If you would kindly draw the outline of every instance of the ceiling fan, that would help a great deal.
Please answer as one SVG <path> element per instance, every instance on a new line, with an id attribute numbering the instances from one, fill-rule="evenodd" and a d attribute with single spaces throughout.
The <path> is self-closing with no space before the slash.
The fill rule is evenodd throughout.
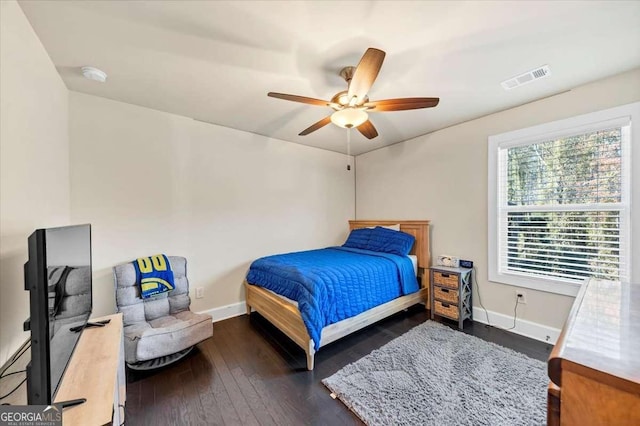
<path id="1" fill-rule="evenodd" d="M 368 94 L 379 72 L 385 57 L 385 52 L 375 48 L 369 48 L 362 57 L 357 67 L 350 66 L 343 68 L 340 72 L 340 76 L 344 78 L 348 85 L 348 90 L 339 92 L 329 101 L 283 93 L 269 92 L 268 96 L 281 99 L 319 106 L 327 106 L 335 110 L 332 114 L 317 122 L 301 132 L 299 136 L 305 136 L 323 127 L 331 122 L 343 128 L 357 128 L 359 132 L 370 140 L 378 136 L 378 132 L 368 117 L 368 112 L 376 112 L 399 111 L 434 107 L 438 105 L 440 98 L 403 98 L 374 101 L 369 100 Z"/>

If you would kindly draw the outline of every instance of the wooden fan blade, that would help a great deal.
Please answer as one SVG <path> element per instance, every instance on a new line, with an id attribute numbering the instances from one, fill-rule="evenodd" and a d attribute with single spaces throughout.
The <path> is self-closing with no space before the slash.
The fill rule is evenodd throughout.
<path id="1" fill-rule="evenodd" d="M 332 117 L 328 116 L 317 122 L 306 129 L 299 133 L 299 136 L 304 136 L 309 134 L 323 127 L 331 122 L 331 118 Z"/>
<path id="2" fill-rule="evenodd" d="M 439 101 L 439 98 L 400 98 L 396 99 L 392 99 L 369 102 L 366 103 L 362 106 L 374 108 L 370 111 L 374 112 L 395 111 L 418 109 L 434 107 L 438 105 Z"/>
<path id="3" fill-rule="evenodd" d="M 296 95 L 286 94 L 273 92 L 269 92 L 267 96 L 285 100 L 303 103 L 312 105 L 323 106 L 329 106 L 332 104 L 331 102 L 318 99 L 300 96 Z"/>
<path id="4" fill-rule="evenodd" d="M 372 139 L 378 136 L 378 133 L 376 129 L 369 119 L 365 122 L 357 127 L 358 131 L 363 135 L 369 139 Z"/>
<path id="5" fill-rule="evenodd" d="M 362 57 L 354 73 L 348 88 L 348 96 L 350 101 L 354 96 L 357 97 L 357 104 L 360 104 L 364 100 L 375 80 L 379 72 L 385 57 L 385 52 L 381 50 L 373 48 L 369 48 Z"/>

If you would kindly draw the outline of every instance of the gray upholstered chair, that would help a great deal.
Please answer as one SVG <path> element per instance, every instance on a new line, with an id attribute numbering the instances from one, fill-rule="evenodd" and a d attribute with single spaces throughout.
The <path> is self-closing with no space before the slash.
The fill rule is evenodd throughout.
<path id="1" fill-rule="evenodd" d="M 119 312 L 123 313 L 125 359 L 130 368 L 137 369 L 156 368 L 176 361 L 184 356 L 198 343 L 212 336 L 212 316 L 205 314 L 198 314 L 190 311 L 189 283 L 186 274 L 186 261 L 185 257 L 169 256 L 169 261 L 174 274 L 175 289 L 146 299 L 141 298 L 139 286 L 136 282 L 136 273 L 132 262 L 113 267 L 116 292 L 116 304 Z"/>

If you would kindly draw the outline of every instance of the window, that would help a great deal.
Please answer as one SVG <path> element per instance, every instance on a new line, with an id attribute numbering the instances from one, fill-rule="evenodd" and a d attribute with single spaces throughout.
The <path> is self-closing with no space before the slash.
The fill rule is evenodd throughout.
<path id="1" fill-rule="evenodd" d="M 621 115 L 625 107 L 613 109 L 495 136 L 489 137 L 489 280 L 563 294 L 575 295 L 581 283 L 588 277 L 628 281 L 630 277 L 630 161 L 631 115 Z"/>

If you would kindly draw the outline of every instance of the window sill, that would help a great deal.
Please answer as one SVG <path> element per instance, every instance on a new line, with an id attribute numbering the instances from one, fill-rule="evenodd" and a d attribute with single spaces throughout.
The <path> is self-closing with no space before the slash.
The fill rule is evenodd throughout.
<path id="1" fill-rule="evenodd" d="M 556 294 L 574 297 L 577 295 L 582 285 L 581 283 L 575 283 L 571 282 L 540 278 L 535 278 L 527 276 L 515 274 L 489 273 L 489 281 L 504 284 L 525 288 Z"/>

